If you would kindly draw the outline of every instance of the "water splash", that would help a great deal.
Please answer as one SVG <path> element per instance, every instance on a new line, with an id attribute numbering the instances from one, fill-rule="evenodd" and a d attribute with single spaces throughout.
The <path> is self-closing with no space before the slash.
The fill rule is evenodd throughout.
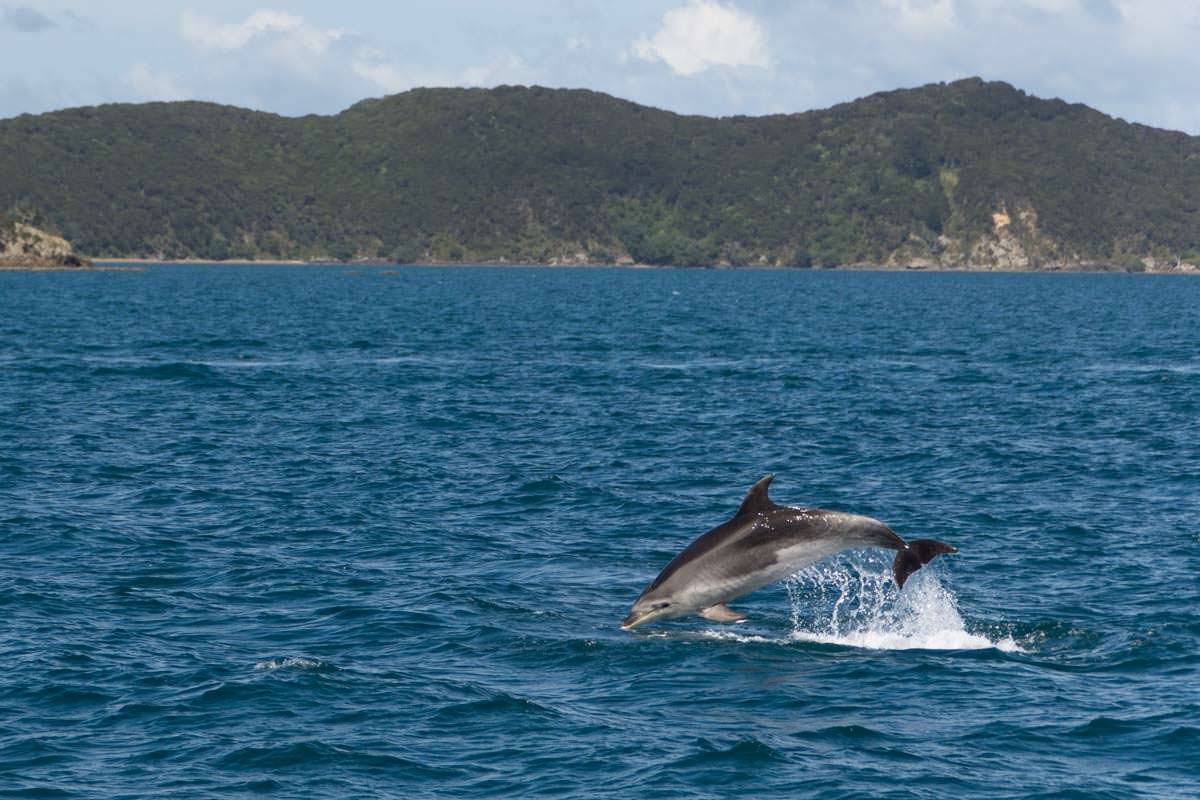
<path id="1" fill-rule="evenodd" d="M 927 649 L 950 650 L 995 648 L 1005 652 L 1018 652 L 1022 650 L 1010 636 L 992 639 L 981 633 L 969 631 L 952 592 L 942 585 L 934 571 L 928 568 L 911 577 L 903 592 L 897 591 L 887 562 L 874 554 L 820 563 L 799 572 L 785 583 L 790 601 L 792 625 L 790 640 L 834 644 L 871 649 Z"/>
<path id="2" fill-rule="evenodd" d="M 319 670 L 324 671 L 333 668 L 329 663 L 316 659 L 289 656 L 266 659 L 258 662 L 253 666 L 257 670 L 271 670 L 287 668 L 306 670 Z"/>

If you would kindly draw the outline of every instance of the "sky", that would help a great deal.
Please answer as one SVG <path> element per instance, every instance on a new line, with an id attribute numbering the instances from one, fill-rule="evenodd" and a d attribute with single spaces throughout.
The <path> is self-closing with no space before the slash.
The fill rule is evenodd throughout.
<path id="1" fill-rule="evenodd" d="M 789 113 L 822 108 L 879 91 L 976 76 L 1010 83 L 1032 94 L 1081 102 L 1130 121 L 1200 134 L 1200 0 L 393 0 L 263 0 L 0 0 L 0 117 L 112 102 L 200 99 L 291 115 L 335 113 L 360 100 L 424 86 L 489 86 L 513 84 L 591 89 L 681 113 L 711 115 Z"/>

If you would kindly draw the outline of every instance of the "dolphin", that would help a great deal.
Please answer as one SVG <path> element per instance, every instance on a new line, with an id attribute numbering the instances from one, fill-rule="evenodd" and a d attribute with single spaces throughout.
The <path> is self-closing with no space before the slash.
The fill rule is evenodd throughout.
<path id="1" fill-rule="evenodd" d="M 742 622 L 747 615 L 729 608 L 725 603 L 789 576 L 820 559 L 847 549 L 881 547 L 899 551 L 893 563 L 893 575 L 900 588 L 910 575 L 939 554 L 957 552 L 956 548 L 940 541 L 925 539 L 907 542 L 881 521 L 865 516 L 822 509 L 776 505 L 767 494 L 773 475 L 768 474 L 752 486 L 734 517 L 702 535 L 671 560 L 654 581 L 641 593 L 621 626 L 625 631 L 654 620 L 672 619 L 694 614 L 716 622 Z"/>

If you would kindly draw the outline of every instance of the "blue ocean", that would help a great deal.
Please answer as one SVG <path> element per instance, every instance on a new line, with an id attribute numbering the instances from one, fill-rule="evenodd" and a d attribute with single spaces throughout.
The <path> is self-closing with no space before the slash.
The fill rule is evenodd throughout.
<path id="1" fill-rule="evenodd" d="M 244 797 L 367 798 L 1172 798 L 1200 796 L 1200 281 L 1169 276 L 705 270 L 149 265 L 145 272 L 0 273 L 0 798 Z M 891 551 L 845 552 L 731 604 L 750 618 L 731 626 L 692 618 L 620 630 L 632 601 L 682 547 L 734 513 L 748 487 L 770 472 L 774 500 L 878 516 L 906 538 L 939 538 L 960 548 L 916 573 L 900 593 L 890 578 Z"/>

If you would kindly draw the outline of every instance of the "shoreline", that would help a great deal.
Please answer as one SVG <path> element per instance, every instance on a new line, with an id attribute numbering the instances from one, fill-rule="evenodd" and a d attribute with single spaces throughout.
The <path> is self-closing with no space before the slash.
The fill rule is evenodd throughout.
<path id="1" fill-rule="evenodd" d="M 150 264 L 185 265 L 191 264 L 202 265 L 318 265 L 318 262 L 309 262 L 298 260 L 267 259 L 250 261 L 244 260 L 187 259 L 118 258 L 117 258 L 93 258 L 92 262 L 97 265 Z M 328 262 L 336 264 L 340 262 Z"/>
<path id="2" fill-rule="evenodd" d="M 1200 275 L 1199 269 L 1136 270 L 1086 264 L 1069 267 L 1046 269 L 1000 269 L 969 267 L 901 267 L 886 265 L 860 264 L 830 267 L 798 267 L 768 264 L 730 265 L 669 265 L 626 263 L 548 263 L 501 261 L 497 262 L 442 262 L 436 261 L 405 263 L 382 261 L 311 261 L 276 259 L 242 260 L 118 258 L 94 258 L 92 267 L 0 267 L 0 270 L 29 271 L 144 271 L 144 265 L 187 266 L 277 266 L 403 269 L 436 267 L 463 268 L 614 269 L 647 270 L 662 269 L 735 271 L 740 270 L 812 272 L 961 273 L 984 274 L 1103 274 L 1126 275 Z"/>
<path id="3" fill-rule="evenodd" d="M 41 265 L 37 264 L 23 265 L 10 264 L 0 265 L 0 272 L 145 272 L 145 266 L 123 266 L 123 262 L 95 262 L 91 265 L 81 266 L 55 265 Z"/>

